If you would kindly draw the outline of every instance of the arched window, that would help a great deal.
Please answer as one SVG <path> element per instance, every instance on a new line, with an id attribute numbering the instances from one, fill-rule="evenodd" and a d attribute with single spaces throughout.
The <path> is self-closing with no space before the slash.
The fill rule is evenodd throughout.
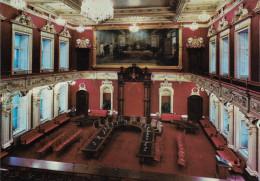
<path id="1" fill-rule="evenodd" d="M 66 85 L 64 85 L 60 87 L 59 96 L 59 114 L 61 114 L 67 111 L 68 107 L 68 86 Z"/>
<path id="2" fill-rule="evenodd" d="M 16 135 L 26 130 L 27 130 L 28 126 L 28 103 L 27 96 L 23 96 L 22 98 L 19 94 L 17 94 L 13 96 L 12 101 L 12 123 L 13 135 Z"/>
<path id="3" fill-rule="evenodd" d="M 224 124 L 224 131 L 227 135 L 228 133 L 228 110 L 224 108 L 224 120 L 223 118 Z"/>
<path id="4" fill-rule="evenodd" d="M 246 119 L 245 117 L 241 112 L 241 118 L 240 116 L 241 121 L 240 125 L 241 124 L 240 140 L 240 147 L 247 155 L 248 147 L 248 132 L 246 123 Z"/>
<path id="5" fill-rule="evenodd" d="M 17 131 L 16 130 L 18 129 L 18 113 L 19 105 L 18 107 L 19 101 L 19 96 L 17 95 L 16 94 L 13 98 L 13 111 L 12 109 L 13 113 L 12 111 L 13 126 L 13 133 Z"/>
<path id="6" fill-rule="evenodd" d="M 47 89 L 49 88 L 45 88 L 41 90 L 40 97 L 40 122 L 42 123 L 51 119 L 52 119 L 52 114 L 51 116 L 52 110 L 52 99 L 53 101 L 52 95 L 52 91 L 50 90 Z"/>
<path id="7" fill-rule="evenodd" d="M 210 121 L 215 125 L 216 114 L 216 110 L 215 99 L 216 99 L 215 95 L 211 94 L 210 97 Z"/>

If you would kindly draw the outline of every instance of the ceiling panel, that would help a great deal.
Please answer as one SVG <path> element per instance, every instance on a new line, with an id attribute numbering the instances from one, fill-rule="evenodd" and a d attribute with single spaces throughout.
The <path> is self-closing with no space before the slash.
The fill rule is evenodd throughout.
<path id="1" fill-rule="evenodd" d="M 219 7 L 224 4 L 229 2 L 229 0 L 111 0 L 114 4 L 114 19 L 109 20 L 100 23 L 110 24 L 133 23 L 140 23 L 165 22 L 171 22 L 176 21 L 180 22 L 195 21 L 199 21 L 198 16 L 203 10 L 207 10 L 207 14 L 213 15 Z M 32 6 L 37 7 L 52 14 L 61 15 L 67 20 L 72 23 L 76 24 L 90 25 L 95 23 L 80 15 L 80 8 L 82 0 L 27 0 L 28 4 Z M 178 12 L 176 11 L 178 8 Z"/>

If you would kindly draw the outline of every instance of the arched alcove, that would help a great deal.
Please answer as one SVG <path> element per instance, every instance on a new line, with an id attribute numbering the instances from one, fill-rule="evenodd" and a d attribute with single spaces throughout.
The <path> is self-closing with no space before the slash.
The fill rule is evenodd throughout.
<path id="1" fill-rule="evenodd" d="M 172 84 L 165 80 L 161 85 L 159 89 L 159 114 L 161 115 L 163 113 L 173 113 L 173 99 L 174 91 L 172 87 Z"/>
<path id="2" fill-rule="evenodd" d="M 88 115 L 89 99 L 89 93 L 87 92 L 86 85 L 83 83 L 82 82 L 79 86 L 79 89 L 76 94 L 76 115 L 79 115 L 84 114 L 86 116 Z"/>
<path id="3" fill-rule="evenodd" d="M 104 81 L 102 81 L 102 85 L 100 87 L 100 109 L 107 110 L 112 114 L 113 108 L 113 98 L 114 88 L 112 82 L 113 81 L 106 80 Z"/>

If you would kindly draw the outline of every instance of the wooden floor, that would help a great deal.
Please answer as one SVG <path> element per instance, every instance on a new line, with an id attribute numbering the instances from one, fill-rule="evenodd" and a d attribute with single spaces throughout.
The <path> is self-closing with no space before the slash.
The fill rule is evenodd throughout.
<path id="1" fill-rule="evenodd" d="M 77 129 L 82 130 L 85 138 L 75 143 L 61 154 L 57 155 L 51 152 L 40 160 L 53 161 L 44 163 L 43 165 L 51 163 L 58 164 L 68 163 L 72 172 L 78 172 L 76 168 L 87 167 L 85 166 L 96 168 L 105 168 L 110 169 L 119 168 L 128 172 L 138 172 L 139 178 L 142 178 L 142 173 L 157 174 L 166 178 L 175 177 L 179 175 L 187 176 L 188 181 L 191 175 L 191 180 L 196 177 L 215 178 L 217 177 L 216 169 L 215 150 L 200 127 L 199 128 L 198 134 L 187 134 L 183 133 L 185 138 L 185 142 L 189 153 L 188 165 L 184 168 L 178 166 L 177 161 L 177 143 L 176 139 L 177 135 L 183 132 L 182 130 L 177 130 L 175 125 L 165 123 L 162 137 L 164 146 L 162 154 L 162 162 L 155 164 L 140 164 L 139 159 L 136 155 L 138 151 L 140 132 L 136 132 L 129 130 L 116 132 L 111 140 L 103 150 L 99 157 L 97 159 L 85 158 L 80 149 L 86 146 L 91 139 L 91 136 L 95 130 L 92 126 L 77 127 Z M 17 148 L 9 155 L 12 157 L 19 157 L 25 159 L 29 159 L 34 162 L 33 166 L 37 165 L 38 167 L 43 161 L 35 160 L 34 153 L 34 144 L 30 145 L 31 146 Z M 58 130 L 60 133 L 65 132 L 76 126 L 73 122 L 69 122 L 62 127 L 62 129 Z M 10 163 L 10 158 L 7 157 L 2 163 L 13 165 L 15 165 L 15 162 Z M 67 171 L 62 166 L 57 168 L 63 168 L 59 171 Z M 101 169 L 100 174 L 105 172 Z M 94 170 L 93 174 L 98 173 Z M 23 160 L 18 162 L 22 164 Z M 150 180 L 154 180 L 152 176 Z"/>

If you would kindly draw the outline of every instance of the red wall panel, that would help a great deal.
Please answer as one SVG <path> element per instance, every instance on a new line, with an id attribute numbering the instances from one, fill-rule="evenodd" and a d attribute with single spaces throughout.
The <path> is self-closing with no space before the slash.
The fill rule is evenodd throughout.
<path id="1" fill-rule="evenodd" d="M 143 106 L 144 90 L 143 83 L 126 82 L 124 89 L 125 107 L 124 114 L 131 116 L 133 115 L 138 116 L 143 116 Z M 80 79 L 75 81 L 77 83 L 73 86 L 70 86 L 69 91 L 69 107 L 76 104 L 76 92 L 78 91 L 80 83 L 85 83 L 87 87 L 87 91 L 89 92 L 89 109 L 100 109 L 100 87 L 103 80 L 92 80 Z M 173 109 L 174 113 L 185 115 L 187 115 L 187 100 L 191 93 L 192 88 L 196 87 L 195 83 L 187 82 L 171 82 L 174 90 Z M 159 90 L 161 81 L 154 81 L 151 85 L 151 113 L 159 112 Z M 202 96 L 203 100 L 203 115 L 208 116 L 209 109 L 208 106 L 208 97 L 205 91 L 200 91 L 200 95 Z M 114 104 L 113 103 L 114 110 L 118 110 L 117 104 L 118 90 L 118 85 L 116 80 L 113 80 L 114 92 L 113 96 L 113 100 Z"/>
<path id="2" fill-rule="evenodd" d="M 142 82 L 126 82 L 124 88 L 124 99 L 125 97 L 124 106 L 124 114 L 128 116 L 136 116 L 143 117 L 144 115 L 144 101 L 143 103 L 144 95 L 144 87 Z"/>

